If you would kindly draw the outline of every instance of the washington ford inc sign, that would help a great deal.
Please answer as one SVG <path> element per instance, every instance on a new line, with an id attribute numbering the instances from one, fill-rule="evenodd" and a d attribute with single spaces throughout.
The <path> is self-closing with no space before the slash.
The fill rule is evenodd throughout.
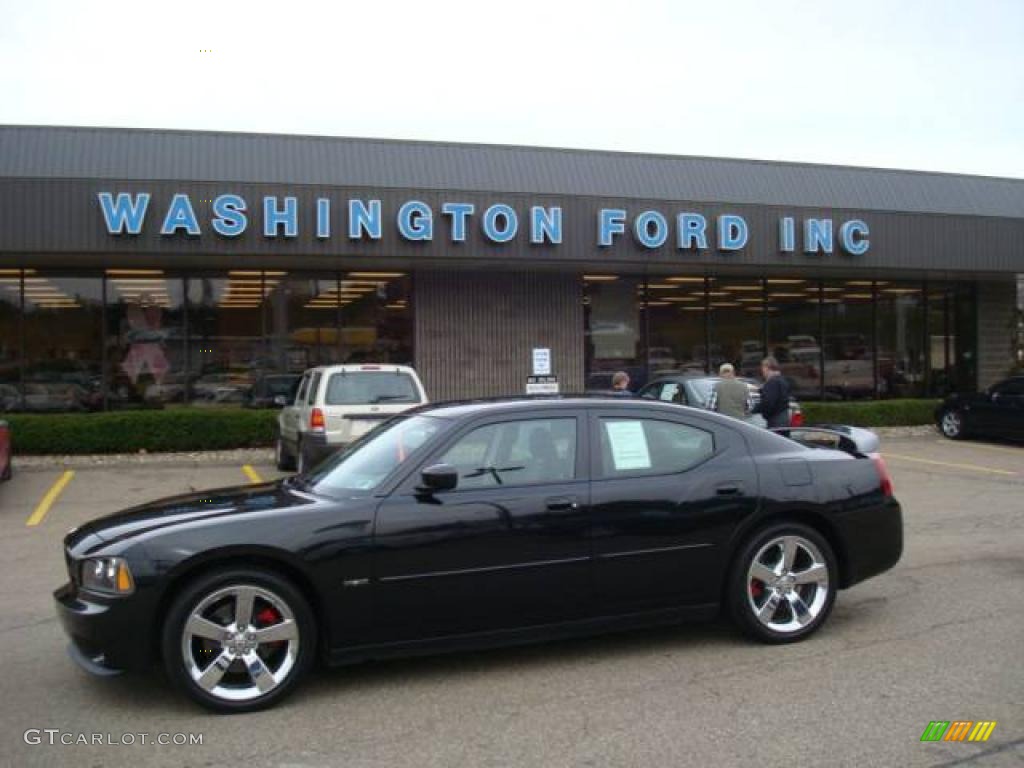
<path id="1" fill-rule="evenodd" d="M 394 227 L 400 237 L 408 241 L 432 241 L 443 238 L 453 243 L 464 242 L 471 227 L 479 227 L 484 238 L 497 245 L 522 237 L 537 245 L 561 245 L 563 237 L 563 209 L 559 206 L 530 206 L 521 210 L 498 202 L 479 211 L 473 203 L 445 202 L 436 209 L 420 200 L 408 200 L 393 211 L 385 211 L 379 199 L 350 199 L 338 202 L 328 198 L 317 198 L 312 215 L 305 213 L 302 220 L 310 222 L 316 239 L 327 240 L 334 236 L 334 225 L 339 222 L 350 240 L 381 240 L 385 226 Z M 631 237 L 643 248 L 658 249 L 670 242 L 680 250 L 715 248 L 720 251 L 739 251 L 749 243 L 749 227 L 742 215 L 724 214 L 709 218 L 698 212 L 686 211 L 669 215 L 657 210 L 645 210 L 632 215 L 620 208 L 600 208 L 595 215 L 594 228 L 597 246 L 611 247 L 618 238 Z M 205 223 L 215 234 L 228 239 L 243 236 L 255 215 L 246 199 L 236 194 L 221 194 L 211 200 L 211 215 L 201 224 L 189 194 L 175 193 L 165 208 L 150 216 L 150 193 L 101 192 L 96 195 L 107 231 L 114 236 L 142 234 L 148 216 L 159 221 L 160 236 L 202 236 Z M 806 254 L 832 254 L 836 246 L 851 256 L 863 255 L 869 248 L 869 227 L 863 220 L 851 219 L 835 227 L 832 218 L 808 218 L 800 220 L 785 215 L 778 220 L 778 251 L 791 254 L 799 248 Z M 256 205 L 263 238 L 298 238 L 300 223 L 298 198 L 290 196 L 265 196 Z M 331 211 L 341 207 L 344 217 Z"/>

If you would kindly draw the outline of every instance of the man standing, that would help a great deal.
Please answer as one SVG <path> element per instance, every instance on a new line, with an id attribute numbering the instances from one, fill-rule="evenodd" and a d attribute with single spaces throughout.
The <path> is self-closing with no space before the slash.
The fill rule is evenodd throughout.
<path id="1" fill-rule="evenodd" d="M 707 407 L 724 415 L 738 419 L 745 419 L 751 408 L 749 389 L 745 383 L 735 378 L 735 373 L 733 365 L 729 363 L 725 363 L 720 366 L 719 373 L 721 379 L 715 386 L 711 394 Z"/>
<path id="2" fill-rule="evenodd" d="M 765 382 L 760 389 L 760 402 L 755 405 L 753 412 L 761 413 L 766 420 L 768 428 L 790 427 L 789 401 L 790 397 L 790 387 L 788 382 L 781 374 L 778 362 L 774 357 L 768 356 L 761 362 L 761 371 Z"/>

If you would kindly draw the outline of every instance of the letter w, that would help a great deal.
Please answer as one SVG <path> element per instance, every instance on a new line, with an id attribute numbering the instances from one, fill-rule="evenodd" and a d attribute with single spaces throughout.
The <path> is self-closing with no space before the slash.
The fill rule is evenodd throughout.
<path id="1" fill-rule="evenodd" d="M 921 742 L 932 741 L 940 741 L 949 725 L 950 721 L 931 721 L 926 728 L 920 739 Z"/>
<path id="2" fill-rule="evenodd" d="M 134 197 L 128 193 L 118 193 L 115 201 L 110 192 L 100 192 L 98 198 L 108 232 L 112 234 L 120 234 L 126 232 L 133 235 L 140 234 L 150 197 L 150 193 L 140 193 Z"/>

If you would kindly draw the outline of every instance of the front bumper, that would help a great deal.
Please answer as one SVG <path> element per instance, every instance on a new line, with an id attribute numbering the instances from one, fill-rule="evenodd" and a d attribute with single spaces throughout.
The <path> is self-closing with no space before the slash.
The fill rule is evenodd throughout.
<path id="1" fill-rule="evenodd" d="M 61 624 L 71 640 L 70 656 L 83 668 L 95 674 L 115 674 L 124 670 L 143 669 L 151 663 L 153 657 L 149 617 L 140 613 L 137 605 L 132 605 L 135 595 L 108 599 L 78 591 L 71 582 L 54 591 L 57 614 Z"/>

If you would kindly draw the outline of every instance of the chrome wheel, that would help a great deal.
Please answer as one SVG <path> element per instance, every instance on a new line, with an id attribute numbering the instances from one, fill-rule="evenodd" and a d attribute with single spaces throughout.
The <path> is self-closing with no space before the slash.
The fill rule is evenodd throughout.
<path id="1" fill-rule="evenodd" d="M 747 603 L 758 623 L 774 632 L 785 634 L 798 632 L 814 621 L 827 606 L 829 595 L 829 569 L 823 554 L 815 544 L 802 536 L 784 535 L 772 539 L 762 546 L 752 560 L 747 573 Z"/>
<path id="2" fill-rule="evenodd" d="M 272 692 L 286 680 L 295 667 L 301 640 L 296 616 L 285 600 L 265 587 L 245 584 L 238 584 L 219 589 L 205 596 L 191 612 L 185 622 L 181 638 L 181 651 L 186 671 L 196 685 L 213 697 L 222 701 L 243 702 L 255 700 Z"/>
<path id="3" fill-rule="evenodd" d="M 950 438 L 956 438 L 961 435 L 963 427 L 962 417 L 958 411 L 950 410 L 943 413 L 941 420 L 941 428 L 944 435 Z"/>

